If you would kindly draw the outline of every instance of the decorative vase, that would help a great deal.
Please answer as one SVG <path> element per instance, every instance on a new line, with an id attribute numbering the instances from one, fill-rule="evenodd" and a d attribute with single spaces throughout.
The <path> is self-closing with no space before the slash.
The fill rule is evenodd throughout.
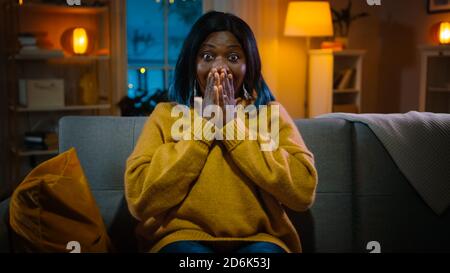
<path id="1" fill-rule="evenodd" d="M 96 77 L 95 73 L 91 72 L 84 74 L 81 78 L 79 83 L 81 90 L 81 99 L 83 104 L 86 105 L 90 105 L 97 104 L 99 99 L 98 94 L 98 86 Z"/>

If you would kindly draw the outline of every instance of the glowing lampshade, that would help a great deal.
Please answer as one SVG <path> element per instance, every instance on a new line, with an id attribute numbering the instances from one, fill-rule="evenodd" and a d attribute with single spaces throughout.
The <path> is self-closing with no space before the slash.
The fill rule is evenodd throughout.
<path id="1" fill-rule="evenodd" d="M 83 28 L 75 28 L 73 31 L 73 41 L 72 39 L 73 45 L 73 50 L 75 54 L 85 54 L 87 51 L 89 41 L 88 38 L 86 30 Z"/>
<path id="2" fill-rule="evenodd" d="M 333 35 L 333 28 L 332 23 L 331 10 L 329 2 L 320 2 L 302 1 L 300 2 L 290 2 L 289 4 L 286 18 L 284 34 L 288 36 L 321 37 Z"/>
<path id="3" fill-rule="evenodd" d="M 442 22 L 441 24 L 440 22 L 439 33 L 439 42 L 442 44 L 450 44 L 450 22 Z"/>
<path id="4" fill-rule="evenodd" d="M 91 33 L 87 29 L 80 27 L 73 27 L 66 30 L 63 34 L 61 38 L 61 44 L 63 48 L 68 54 L 75 55 L 85 55 L 90 53 L 94 48 L 94 38 Z"/>

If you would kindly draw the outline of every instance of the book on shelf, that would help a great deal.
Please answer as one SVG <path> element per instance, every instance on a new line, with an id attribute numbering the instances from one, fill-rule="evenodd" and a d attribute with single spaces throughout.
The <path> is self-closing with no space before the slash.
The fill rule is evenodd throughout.
<path id="1" fill-rule="evenodd" d="M 340 72 L 335 78 L 333 85 L 333 88 L 339 90 L 351 88 L 352 80 L 353 77 L 355 72 L 355 69 L 349 68 L 341 71 Z"/>
<path id="2" fill-rule="evenodd" d="M 63 57 L 64 55 L 63 51 L 62 50 L 54 49 L 45 49 L 39 48 L 36 46 L 26 46 L 21 49 L 19 53 L 16 57 L 22 58 L 31 57 Z"/>
<path id="3" fill-rule="evenodd" d="M 18 39 L 18 40 L 22 47 L 29 46 L 35 46 L 37 43 L 37 39 L 34 37 L 24 37 L 19 36 Z"/>
<path id="4" fill-rule="evenodd" d="M 19 33 L 18 37 L 18 41 L 21 47 L 19 55 L 31 55 L 36 56 L 34 55 L 57 56 L 61 56 L 62 51 L 53 49 L 53 44 L 47 37 L 47 32 L 22 32 L 24 33 Z"/>
<path id="5" fill-rule="evenodd" d="M 44 132 L 38 131 L 40 132 L 26 132 L 24 138 L 24 144 L 26 149 L 33 150 L 53 150 L 58 148 L 58 137 L 56 133 L 52 132 Z"/>

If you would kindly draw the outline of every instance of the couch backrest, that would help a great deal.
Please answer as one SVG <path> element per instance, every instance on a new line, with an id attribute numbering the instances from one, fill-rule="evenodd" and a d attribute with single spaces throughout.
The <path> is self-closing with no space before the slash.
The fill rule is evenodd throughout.
<path id="1" fill-rule="evenodd" d="M 75 147 L 83 168 L 88 179 L 92 190 L 123 190 L 123 177 L 126 160 L 133 150 L 142 128 L 147 119 L 146 117 L 94 117 L 66 116 L 61 119 L 59 124 L 60 138 L 59 151 L 64 152 L 70 148 Z M 295 121 L 309 149 L 314 153 L 316 160 L 316 166 L 320 175 L 320 181 L 317 192 L 351 192 L 351 125 L 343 120 L 325 119 L 307 119 Z"/>
<path id="2" fill-rule="evenodd" d="M 131 250 L 133 243 L 128 236 L 132 236 L 133 230 L 132 226 L 133 222 L 129 214 L 123 195 L 123 181 L 126 159 L 131 154 L 143 126 L 147 119 L 146 117 L 104 117 L 68 116 L 61 119 L 59 125 L 60 142 L 59 147 L 61 153 L 72 147 L 76 148 L 79 158 L 99 207 L 113 240 L 118 248 Z M 296 124 L 300 131 L 306 144 L 315 156 L 319 179 L 316 202 L 308 216 L 290 212 L 290 216 L 301 235 L 305 250 L 326 252 L 331 251 L 351 251 L 351 200 L 350 196 L 352 187 L 351 130 L 351 124 L 343 120 L 325 119 L 309 119 L 307 120 L 296 120 Z"/>

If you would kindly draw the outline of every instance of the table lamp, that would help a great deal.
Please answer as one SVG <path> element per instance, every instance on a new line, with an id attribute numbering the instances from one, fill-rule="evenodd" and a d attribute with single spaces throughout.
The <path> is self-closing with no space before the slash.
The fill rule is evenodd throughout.
<path id="1" fill-rule="evenodd" d="M 306 48 L 307 52 L 306 56 L 306 71 L 308 73 L 309 59 L 310 41 L 311 37 L 320 37 L 333 36 L 333 29 L 331 11 L 329 2 L 319 1 L 296 1 L 294 2 L 289 2 L 284 31 L 285 36 L 302 37 L 306 37 Z M 305 80 L 305 112 L 307 116 L 308 98 L 308 75 L 307 73 Z"/>

